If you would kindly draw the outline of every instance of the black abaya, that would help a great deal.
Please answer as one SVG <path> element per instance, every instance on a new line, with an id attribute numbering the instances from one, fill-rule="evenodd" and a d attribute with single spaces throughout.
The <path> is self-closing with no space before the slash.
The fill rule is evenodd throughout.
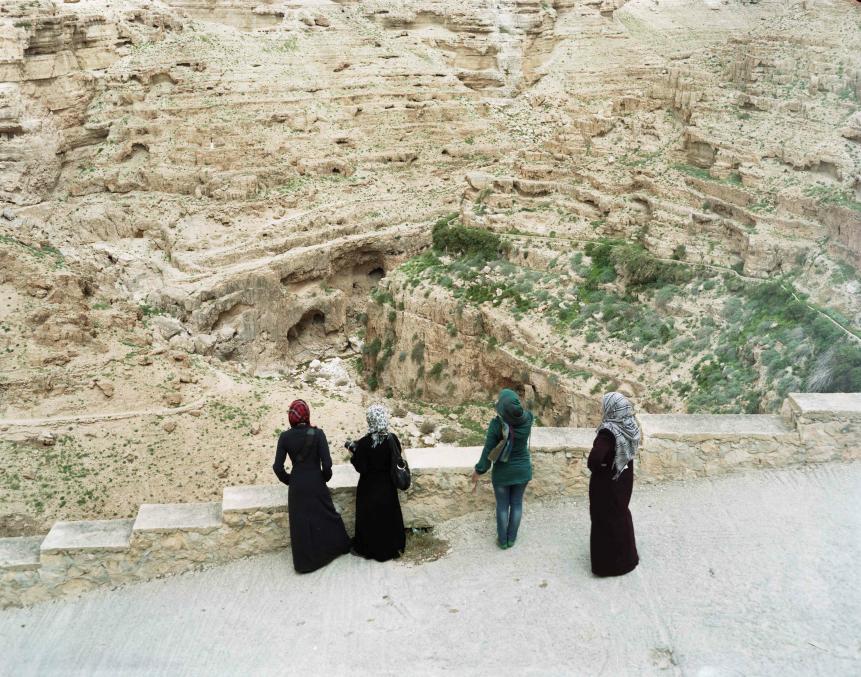
<path id="1" fill-rule="evenodd" d="M 322 430 L 300 425 L 284 432 L 279 437 L 275 461 L 273 468 L 279 479 L 288 486 L 288 507 L 292 554 L 295 571 L 302 573 L 311 572 L 327 564 L 340 555 L 349 552 L 350 541 L 340 515 L 335 509 L 326 482 L 332 477 L 332 463 L 327 441 Z M 293 468 L 291 474 L 285 471 L 283 464 L 289 454 Z"/>
<path id="2" fill-rule="evenodd" d="M 592 570 L 596 576 L 616 576 L 625 574 L 633 570 L 639 562 L 631 513 L 628 507 L 632 493 L 634 476 L 634 463 L 632 459 L 616 481 L 612 479 L 615 450 L 615 438 L 610 431 L 603 429 L 596 436 L 588 461 L 588 467 L 592 471 L 589 488 L 591 527 L 590 543 Z"/>
<path id="3" fill-rule="evenodd" d="M 391 479 L 391 448 L 385 441 L 374 448 L 370 434 L 356 442 L 351 462 L 360 475 L 356 495 L 356 524 L 353 548 L 361 556 L 379 561 L 385 561 L 399 557 L 405 547 L 405 536 L 403 519 L 397 490 Z M 395 435 L 390 436 L 399 451 L 400 443 Z"/>

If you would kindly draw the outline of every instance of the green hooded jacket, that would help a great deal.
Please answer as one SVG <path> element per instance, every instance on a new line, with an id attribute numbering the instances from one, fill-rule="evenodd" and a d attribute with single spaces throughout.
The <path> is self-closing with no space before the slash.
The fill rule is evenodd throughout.
<path id="1" fill-rule="evenodd" d="M 513 428 L 513 445 L 509 460 L 505 462 L 498 460 L 493 464 L 492 481 L 495 486 L 506 486 L 526 483 L 532 479 L 532 466 L 528 443 L 534 418 L 531 412 L 524 410 L 516 393 L 509 389 L 504 389 L 500 392 L 496 407 L 497 414 L 488 425 L 483 451 L 475 469 L 479 474 L 484 474 L 492 466 L 487 456 L 500 440 L 502 435 L 501 418 Z"/>

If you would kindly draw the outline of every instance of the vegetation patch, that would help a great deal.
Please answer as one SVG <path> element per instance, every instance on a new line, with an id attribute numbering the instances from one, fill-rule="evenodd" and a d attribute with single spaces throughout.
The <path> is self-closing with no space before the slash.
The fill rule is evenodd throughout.
<path id="1" fill-rule="evenodd" d="M 398 561 L 403 563 L 415 565 L 438 560 L 447 555 L 450 550 L 450 545 L 448 541 L 435 537 L 431 529 L 411 528 L 406 531 L 406 547 L 404 553 Z"/>
<path id="2" fill-rule="evenodd" d="M 809 197 L 816 199 L 821 205 L 831 205 L 838 206 L 861 212 L 861 202 L 855 200 L 853 194 L 850 190 L 837 186 L 832 185 L 816 184 L 818 185 L 809 186 L 804 190 L 804 194 Z"/>
<path id="3" fill-rule="evenodd" d="M 433 249 L 437 251 L 457 256 L 477 256 L 487 259 L 497 259 L 509 246 L 496 234 L 481 228 L 472 227 L 461 224 L 457 219 L 458 214 L 454 213 L 440 219 L 434 224 L 432 232 Z"/>
<path id="4" fill-rule="evenodd" d="M 605 239 L 587 244 L 583 251 L 559 259 L 545 270 L 533 270 L 512 262 L 521 258 L 513 257 L 488 259 L 485 254 L 442 257 L 436 250 L 410 260 L 400 269 L 402 285 L 425 288 L 442 287 L 460 304 L 508 307 L 516 320 L 528 316 L 552 326 L 559 346 L 579 338 L 585 345 L 611 341 L 611 349 L 627 353 L 638 364 L 649 362 L 661 365 L 667 381 L 655 388 L 654 401 L 660 403 L 671 395 L 684 402 L 689 413 L 775 412 L 789 391 L 861 391 L 861 347 L 821 313 L 830 313 L 841 326 L 852 326 L 848 319 L 829 312 L 812 309 L 787 279 L 755 284 L 731 274 L 681 262 L 687 252 L 677 247 L 673 257 L 679 260 L 659 260 L 639 243 Z M 514 346 L 497 346 L 532 362 L 571 382 L 583 384 L 595 377 L 564 352 L 548 362 L 539 355 L 524 355 Z M 415 343 L 412 359 L 424 367 L 424 344 Z M 431 378 L 441 378 L 446 364 L 439 362 L 427 368 Z M 714 308 L 697 314 L 678 314 L 678 308 L 697 306 Z M 481 425 L 470 435 L 472 444 L 483 443 Z M 595 392 L 612 386 L 612 382 L 593 383 Z"/>
<path id="5" fill-rule="evenodd" d="M 46 246 L 35 247 L 25 244 L 14 238 L 9 236 L 0 234 L 0 243 L 18 247 L 34 258 L 50 261 L 54 268 L 61 268 L 65 266 L 65 260 L 61 252 L 56 247 L 44 245 Z"/>

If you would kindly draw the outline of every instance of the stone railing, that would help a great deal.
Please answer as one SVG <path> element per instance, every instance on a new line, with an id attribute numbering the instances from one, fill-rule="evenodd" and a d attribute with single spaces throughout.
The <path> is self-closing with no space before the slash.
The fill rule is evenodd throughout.
<path id="1" fill-rule="evenodd" d="M 47 536 L 0 539 L 0 606 L 18 606 L 93 589 L 163 576 L 287 547 L 289 540 L 286 485 L 226 487 L 221 502 L 182 504 L 142 504 L 135 519 L 55 523 Z M 845 394 L 790 394 L 780 415 L 641 415 L 644 440 L 636 462 L 637 481 L 649 483 L 718 475 L 749 468 L 775 467 L 814 462 L 861 459 L 861 393 Z M 493 494 L 486 479 L 473 494 L 468 478 L 480 452 L 479 448 L 439 447 L 406 451 L 414 476 L 412 488 L 401 497 L 406 525 L 424 528 L 456 516 L 493 507 Z M 584 492 L 589 480 L 585 461 L 595 433 L 592 429 L 560 428 L 536 428 L 532 437 L 534 477 L 529 489 L 530 498 L 546 498 Z M 357 476 L 350 465 L 336 466 L 329 485 L 336 505 L 352 530 Z"/>

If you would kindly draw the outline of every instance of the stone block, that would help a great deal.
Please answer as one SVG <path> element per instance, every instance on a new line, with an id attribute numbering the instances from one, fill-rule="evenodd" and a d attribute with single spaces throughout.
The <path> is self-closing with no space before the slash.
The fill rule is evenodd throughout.
<path id="1" fill-rule="evenodd" d="M 164 339 L 168 340 L 184 331 L 184 327 L 180 321 L 172 317 L 164 315 L 156 315 L 151 320 L 152 324 L 159 332 Z"/>
<path id="2" fill-rule="evenodd" d="M 405 450 L 406 457 L 412 471 L 421 472 L 435 469 L 446 470 L 462 470 L 471 472 L 472 468 L 479 459 L 481 452 L 481 447 L 453 447 L 442 446 L 432 448 L 420 449 L 409 449 Z"/>
<path id="3" fill-rule="evenodd" d="M 327 484 L 331 491 L 346 490 L 350 491 L 354 490 L 358 483 L 359 475 L 351 465 L 347 464 L 333 465 L 333 476 Z"/>
<path id="4" fill-rule="evenodd" d="M 38 570 L 6 570 L 0 567 L 0 609 L 8 607 L 19 607 L 50 599 L 50 594 L 43 584 Z"/>
<path id="5" fill-rule="evenodd" d="M 141 504 L 137 517 L 134 521 L 133 531 L 136 535 L 143 532 L 155 533 L 177 531 L 193 531 L 205 533 L 219 529 L 222 525 L 221 502 L 211 502 L 209 503 L 170 504 Z"/>
<path id="6" fill-rule="evenodd" d="M 25 571 L 38 569 L 41 565 L 40 558 L 40 548 L 43 537 L 38 536 L 34 537 L 0 538 L 0 571 Z"/>
<path id="7" fill-rule="evenodd" d="M 222 510 L 224 514 L 238 512 L 243 513 L 270 512 L 287 512 L 288 487 L 281 484 L 276 485 L 258 485 L 225 487 L 223 491 Z"/>
<path id="8" fill-rule="evenodd" d="M 709 438 L 733 437 L 740 438 L 757 438 L 781 436 L 792 436 L 794 431 L 781 416 L 773 415 L 713 415 L 691 414 L 641 414 L 639 418 L 642 425 L 645 443 L 651 438 L 682 439 L 703 440 Z"/>
<path id="9" fill-rule="evenodd" d="M 851 415 L 861 418 L 861 393 L 790 393 L 787 398 L 790 410 L 798 414 L 804 415 L 819 414 Z"/>
<path id="10" fill-rule="evenodd" d="M 120 519 L 118 520 L 59 522 L 55 523 L 41 544 L 40 551 L 42 555 L 73 551 L 96 551 L 113 552 L 127 550 L 130 546 L 133 519 Z"/>
<path id="11" fill-rule="evenodd" d="M 571 428 L 537 427 L 532 430 L 531 445 L 533 451 L 559 451 L 582 450 L 590 450 L 595 437 L 595 428 Z"/>

